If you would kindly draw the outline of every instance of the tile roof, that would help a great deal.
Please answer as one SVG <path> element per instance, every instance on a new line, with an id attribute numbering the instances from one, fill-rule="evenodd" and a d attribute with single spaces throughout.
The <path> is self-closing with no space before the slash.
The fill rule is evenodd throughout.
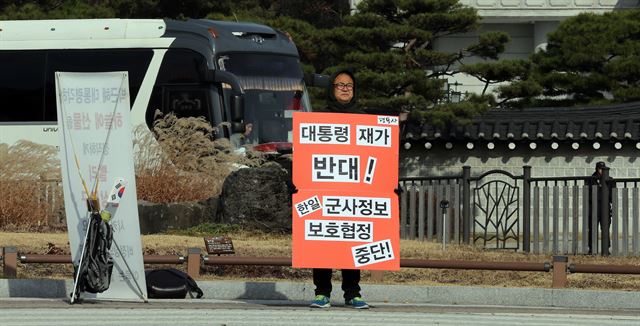
<path id="1" fill-rule="evenodd" d="M 640 102 L 592 107 L 556 107 L 513 109 L 494 109 L 474 119 L 472 123 L 462 126 L 453 126 L 449 128 L 440 128 L 428 124 L 407 126 L 404 136 L 404 140 L 421 140 L 425 141 L 442 140 L 479 140 L 492 141 L 544 140 L 570 141 L 577 140 L 625 140 L 640 141 Z"/>

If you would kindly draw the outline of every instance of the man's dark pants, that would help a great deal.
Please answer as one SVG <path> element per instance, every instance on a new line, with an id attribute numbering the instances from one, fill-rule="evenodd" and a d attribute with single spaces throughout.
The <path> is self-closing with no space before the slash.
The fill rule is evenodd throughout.
<path id="1" fill-rule="evenodd" d="M 360 279 L 360 270 L 342 269 L 342 289 L 344 292 L 344 297 L 347 301 L 361 296 L 360 291 L 361 289 L 359 285 Z M 315 287 L 316 285 L 315 295 L 324 295 L 328 297 L 331 295 L 332 285 L 331 283 L 332 269 L 313 269 L 313 280 Z"/>

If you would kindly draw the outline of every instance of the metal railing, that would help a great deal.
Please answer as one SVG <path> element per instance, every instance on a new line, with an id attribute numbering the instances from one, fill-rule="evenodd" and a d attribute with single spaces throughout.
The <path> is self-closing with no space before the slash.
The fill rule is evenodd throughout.
<path id="1" fill-rule="evenodd" d="M 460 175 L 424 177 L 400 177 L 400 233 L 402 239 L 435 240 L 439 242 L 473 244 L 480 238 L 485 246 L 491 237 L 497 242 L 494 247 L 507 248 L 506 243 L 516 244 L 510 248 L 527 252 L 551 254 L 597 254 L 623 256 L 640 256 L 640 178 L 609 178 L 606 166 L 598 186 L 587 184 L 595 179 L 590 176 L 532 177 L 531 167 L 524 165 L 522 175 L 512 175 L 505 171 L 493 170 L 471 177 L 471 167 L 464 166 Z M 517 194 L 516 225 L 512 222 L 514 218 L 498 221 L 478 215 L 481 210 L 479 197 L 482 187 L 496 176 L 510 180 Z M 52 203 L 51 217 L 61 210 L 61 185 L 55 180 L 42 180 L 42 199 Z M 607 216 L 610 208 L 611 220 L 602 218 L 599 226 L 598 219 L 589 216 Z M 494 211 L 506 210 L 503 204 L 494 203 Z M 450 202 L 445 212 L 439 207 L 443 200 Z M 516 228 L 502 230 L 506 225 Z M 602 192 L 603 196 L 597 196 L 597 192 Z"/>
<path id="2" fill-rule="evenodd" d="M 17 248 L 12 246 L 2 248 L 0 259 L 2 263 L 4 277 L 9 278 L 17 278 L 18 263 L 27 264 L 72 264 L 72 257 L 68 254 L 59 255 L 49 254 L 22 254 L 18 253 Z M 199 273 L 200 259 L 200 249 L 196 248 L 190 248 L 188 256 L 174 255 L 144 255 L 143 260 L 144 264 L 172 264 L 179 265 L 193 261 L 187 267 L 187 273 L 196 275 Z"/>
<path id="3" fill-rule="evenodd" d="M 469 244 L 481 243 L 486 247 L 491 240 L 494 248 L 509 248 L 528 252 L 550 254 L 595 254 L 623 256 L 640 256 L 640 178 L 609 178 L 608 168 L 604 167 L 602 176 L 532 177 L 531 167 L 524 165 L 522 175 L 513 175 L 507 171 L 494 170 L 472 177 L 470 167 L 464 167 L 461 175 L 433 177 L 400 177 L 400 231 L 402 239 L 433 240 Z M 442 200 L 451 203 L 445 211 L 440 211 L 439 204 Z"/>
<path id="4" fill-rule="evenodd" d="M 575 264 L 569 263 L 567 256 L 553 256 L 553 263 L 545 262 L 506 262 L 484 261 L 450 260 L 406 259 L 400 259 L 400 268 L 418 268 L 441 269 L 509 271 L 540 272 L 552 272 L 552 288 L 565 288 L 567 283 L 567 275 L 578 273 L 627 274 L 640 274 L 640 266 L 628 265 L 621 265 Z M 144 255 L 144 264 L 182 264 L 187 263 L 187 273 L 195 279 L 199 279 L 201 266 L 231 265 L 292 266 L 292 261 L 290 257 L 250 257 L 234 256 L 200 255 L 200 248 L 188 248 L 188 256 L 172 255 Z M 18 262 L 22 264 L 72 264 L 70 255 L 52 255 L 18 254 L 16 247 L 2 247 L 0 258 L 5 278 L 16 278 Z M 376 281 L 382 281 L 380 274 Z"/>

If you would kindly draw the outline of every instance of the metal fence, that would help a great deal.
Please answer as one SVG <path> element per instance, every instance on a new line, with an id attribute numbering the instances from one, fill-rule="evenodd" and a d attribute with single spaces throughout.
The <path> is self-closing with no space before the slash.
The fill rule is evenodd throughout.
<path id="1" fill-rule="evenodd" d="M 61 180 L 55 179 L 44 179 L 38 182 L 40 193 L 38 197 L 38 203 L 46 203 L 47 211 L 46 221 L 51 226 L 58 226 L 63 224 L 63 215 L 64 205 L 62 185 Z"/>
<path id="2" fill-rule="evenodd" d="M 436 240 L 440 242 L 473 244 L 487 248 L 521 250 L 525 252 L 548 254 L 595 254 L 623 256 L 640 256 L 640 215 L 639 188 L 640 178 L 610 178 L 606 167 L 601 177 L 583 176 L 561 177 L 531 177 L 531 167 L 524 166 L 522 175 L 514 175 L 506 171 L 494 170 L 472 177 L 470 167 L 464 167 L 461 175 L 430 177 L 400 177 L 400 223 L 401 239 Z M 448 208 L 439 207 L 444 200 L 450 203 Z"/>
<path id="3" fill-rule="evenodd" d="M 26 179 L 22 180 L 6 179 L 2 179 L 0 183 L 7 186 L 3 190 L 3 198 L 0 202 L 0 225 L 16 223 L 16 219 L 28 221 L 30 223 L 39 225 L 60 226 L 63 215 L 62 212 L 64 208 L 62 186 L 60 180 L 42 179 Z"/>
<path id="4" fill-rule="evenodd" d="M 607 250 L 617 256 L 639 255 L 638 234 L 638 196 L 640 179 L 610 179 L 598 185 L 589 177 L 560 178 L 531 178 L 533 193 L 533 253 L 598 254 L 607 254 Z"/>
<path id="5" fill-rule="evenodd" d="M 441 241 L 445 238 L 447 242 L 459 242 L 461 233 L 461 214 L 460 209 L 461 187 L 462 177 L 452 177 L 416 178 L 403 178 L 401 182 L 400 206 L 401 210 L 400 217 L 400 230 L 401 238 L 405 239 L 434 240 Z M 450 203 L 449 207 L 444 209 L 440 207 L 440 203 L 444 200 Z M 450 218 L 446 219 L 442 218 L 443 211 Z M 447 231 L 445 235 L 443 229 Z"/>
<path id="6" fill-rule="evenodd" d="M 622 256 L 640 256 L 640 178 L 609 178 L 607 167 L 599 179 L 589 176 L 551 177 L 531 177 L 531 167 L 524 165 L 522 175 L 516 175 L 500 170 L 491 170 L 472 177 L 470 167 L 464 167 L 460 175 L 429 177 L 400 177 L 400 238 L 454 243 L 471 244 L 487 248 L 519 250 L 539 254 L 596 254 Z M 61 223 L 63 202 L 60 183 L 55 180 L 44 180 L 39 182 L 42 194 L 37 198 L 50 204 L 47 219 L 51 223 Z M 440 206 L 443 202 L 449 203 L 445 209 Z"/>

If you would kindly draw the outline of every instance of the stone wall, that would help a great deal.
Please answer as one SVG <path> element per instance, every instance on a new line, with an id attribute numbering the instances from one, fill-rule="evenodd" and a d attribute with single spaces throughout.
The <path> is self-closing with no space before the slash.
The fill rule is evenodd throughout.
<path id="1" fill-rule="evenodd" d="M 163 233 L 172 230 L 183 230 L 204 223 L 213 223 L 218 222 L 217 214 L 219 198 L 215 197 L 204 201 L 179 203 L 164 203 L 160 204 L 143 201 L 138 201 L 138 208 L 140 228 L 141 234 L 146 234 Z"/>
<path id="2" fill-rule="evenodd" d="M 489 170 L 496 169 L 505 170 L 516 175 L 522 175 L 522 166 L 527 165 L 532 167 L 532 177 L 575 176 L 592 175 L 596 161 L 604 161 L 610 168 L 610 175 L 615 178 L 640 177 L 640 166 L 637 161 L 640 151 L 630 144 L 623 144 L 622 149 L 616 150 L 611 144 L 603 144 L 597 151 L 588 144 L 582 144 L 578 150 L 573 150 L 568 143 L 560 143 L 560 147 L 556 150 L 551 149 L 550 144 L 539 142 L 536 150 L 531 150 L 526 143 L 518 143 L 514 150 L 507 149 L 506 143 L 496 142 L 493 150 L 487 149 L 486 144 L 476 144 L 474 149 L 468 150 L 463 143 L 455 143 L 452 149 L 446 150 L 443 144 L 434 143 L 432 148 L 428 150 L 420 143 L 414 143 L 409 150 L 403 149 L 400 153 L 400 176 L 436 176 L 461 174 L 463 166 L 467 165 L 471 167 L 471 176 L 478 175 Z"/>
<path id="3" fill-rule="evenodd" d="M 138 205 L 141 233 L 145 234 L 165 232 L 174 229 L 186 229 L 204 223 L 227 223 L 267 231 L 289 232 L 291 228 L 291 207 L 289 190 L 287 186 L 287 172 L 275 163 L 267 163 L 260 167 L 254 168 L 243 168 L 231 173 L 224 182 L 221 196 L 198 202 L 158 204 L 140 201 Z"/>

